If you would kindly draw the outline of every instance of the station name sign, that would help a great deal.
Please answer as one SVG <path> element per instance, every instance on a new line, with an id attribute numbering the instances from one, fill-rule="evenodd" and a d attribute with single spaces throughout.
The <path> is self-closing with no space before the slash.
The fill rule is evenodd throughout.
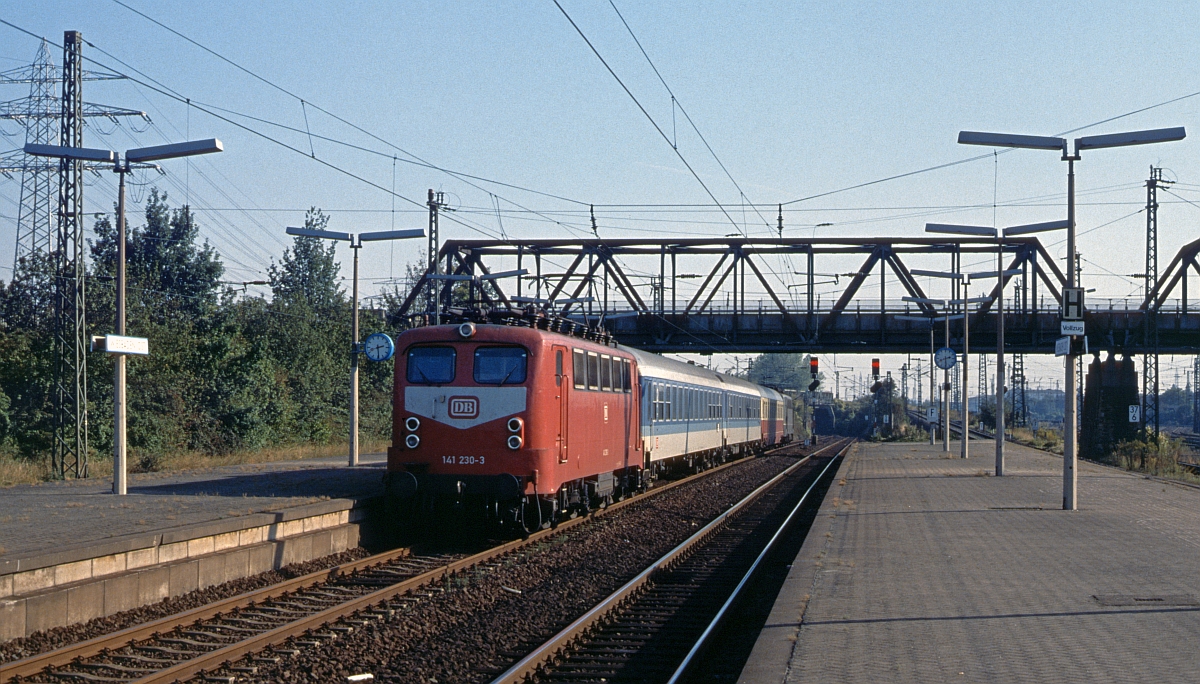
<path id="1" fill-rule="evenodd" d="M 104 352 L 112 354 L 133 355 L 145 356 L 149 354 L 148 338 L 113 335 L 92 337 L 91 350 L 95 352 Z"/>

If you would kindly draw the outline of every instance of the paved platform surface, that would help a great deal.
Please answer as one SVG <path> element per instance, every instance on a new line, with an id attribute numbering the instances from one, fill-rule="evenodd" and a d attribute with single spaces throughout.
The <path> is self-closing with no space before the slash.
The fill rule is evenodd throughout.
<path id="1" fill-rule="evenodd" d="M 360 499 L 383 494 L 382 475 L 386 466 L 386 454 L 361 455 L 359 468 L 347 468 L 345 456 L 326 458 L 226 466 L 182 473 L 131 474 L 125 498 L 111 495 L 111 480 L 90 480 L 58 482 L 0 488 L 0 566 L 13 559 L 40 555 L 84 544 L 96 544 L 130 535 L 145 535 L 223 519 L 274 512 L 335 498 Z"/>
<path id="2" fill-rule="evenodd" d="M 972 441 L 972 459 L 949 458 L 926 444 L 859 444 L 844 461 L 739 682 L 1133 682 L 1200 681 L 1196 642 L 1200 624 L 1200 490 L 1081 462 L 1079 469 L 1079 511 L 1061 511 L 1061 457 L 1010 445 L 1005 478 L 993 478 L 994 443 Z"/>

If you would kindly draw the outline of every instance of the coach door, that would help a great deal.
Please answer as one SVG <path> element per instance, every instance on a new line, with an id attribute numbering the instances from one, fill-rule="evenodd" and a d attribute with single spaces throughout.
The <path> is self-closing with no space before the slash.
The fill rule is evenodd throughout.
<path id="1" fill-rule="evenodd" d="M 776 401 L 772 399 L 763 401 L 767 409 L 768 433 L 768 444 L 776 444 L 778 440 L 777 431 L 777 405 Z"/>
<path id="2" fill-rule="evenodd" d="M 569 352 L 566 347 L 554 346 L 555 370 L 555 389 L 558 417 L 557 422 L 556 445 L 559 463 L 567 463 L 569 459 L 568 444 L 568 407 L 569 403 L 568 394 L 572 382 L 565 372 L 569 358 Z"/>

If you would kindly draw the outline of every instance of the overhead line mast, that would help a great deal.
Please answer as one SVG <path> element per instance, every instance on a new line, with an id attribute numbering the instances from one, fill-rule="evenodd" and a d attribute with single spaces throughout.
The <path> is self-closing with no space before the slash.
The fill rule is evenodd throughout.
<path id="1" fill-rule="evenodd" d="M 17 220 L 14 267 L 24 258 L 39 254 L 50 254 L 55 248 L 57 211 L 51 207 L 58 201 L 56 188 L 59 165 L 48 159 L 26 155 L 20 149 L 0 156 L 0 174 L 11 178 L 16 173 L 21 173 L 21 190 Z M 54 89 L 62 80 L 51 58 L 49 42 L 43 39 L 32 64 L 0 72 L 0 85 L 14 85 L 29 84 L 29 96 L 0 102 L 0 120 L 15 121 L 25 129 L 25 144 L 49 145 L 57 143 L 63 113 L 61 99 Z M 147 118 L 144 112 L 82 102 L 79 115 L 83 119 L 98 117 L 110 118 L 136 116 Z M 117 80 L 125 78 L 118 74 L 79 69 L 79 81 Z"/>
<path id="2" fill-rule="evenodd" d="M 83 205 L 82 161 L 63 158 L 59 162 L 59 198 L 57 247 L 54 253 L 55 299 L 55 433 L 52 451 L 52 469 L 55 477 L 64 478 L 69 473 L 75 477 L 87 477 L 87 417 L 86 360 L 87 348 L 85 274 L 82 213 Z M 64 38 L 60 141 L 61 146 L 83 148 L 82 85 L 82 38 L 79 32 L 67 31 Z"/>
<path id="3" fill-rule="evenodd" d="M 1160 425 L 1159 414 L 1159 341 L 1157 296 L 1151 296 L 1156 290 L 1158 281 L 1157 190 L 1159 186 L 1171 183 L 1162 179 L 1162 169 L 1150 166 L 1150 178 L 1146 181 L 1147 195 L 1146 212 L 1147 216 L 1146 235 L 1145 289 L 1147 300 L 1144 322 L 1144 342 L 1142 397 L 1143 395 L 1142 427 L 1144 436 L 1157 443 Z"/>
<path id="4" fill-rule="evenodd" d="M 54 285 L 51 327 L 55 376 L 51 394 L 54 434 L 51 450 L 51 471 L 54 478 L 85 477 L 88 470 L 85 249 L 83 238 L 83 171 L 92 165 L 76 160 L 51 161 L 19 151 L 0 157 L 0 174 L 21 173 L 21 197 L 18 209 L 14 270 L 34 257 L 45 256 Z M 64 32 L 62 74 L 56 76 L 47 41 L 43 39 L 33 64 L 0 73 L 0 84 L 30 84 L 29 96 L 0 103 L 0 119 L 17 121 L 26 128 L 26 144 L 83 147 L 83 127 L 87 118 L 146 117 L 144 112 L 83 102 L 82 83 L 86 81 L 123 79 L 119 74 L 83 70 L 82 61 L 83 39 L 78 31 Z M 61 95 L 55 95 L 54 88 L 61 81 Z"/>

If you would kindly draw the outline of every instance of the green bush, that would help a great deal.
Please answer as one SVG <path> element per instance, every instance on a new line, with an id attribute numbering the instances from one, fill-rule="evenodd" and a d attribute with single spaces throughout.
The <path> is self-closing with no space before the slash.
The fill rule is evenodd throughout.
<path id="1" fill-rule="evenodd" d="M 1137 439 L 1117 443 L 1107 457 L 1108 462 L 1125 469 L 1163 477 L 1193 479 L 1194 475 L 1179 465 L 1179 457 L 1183 449 L 1183 443 L 1164 434 L 1160 433 L 1157 440 Z"/>

